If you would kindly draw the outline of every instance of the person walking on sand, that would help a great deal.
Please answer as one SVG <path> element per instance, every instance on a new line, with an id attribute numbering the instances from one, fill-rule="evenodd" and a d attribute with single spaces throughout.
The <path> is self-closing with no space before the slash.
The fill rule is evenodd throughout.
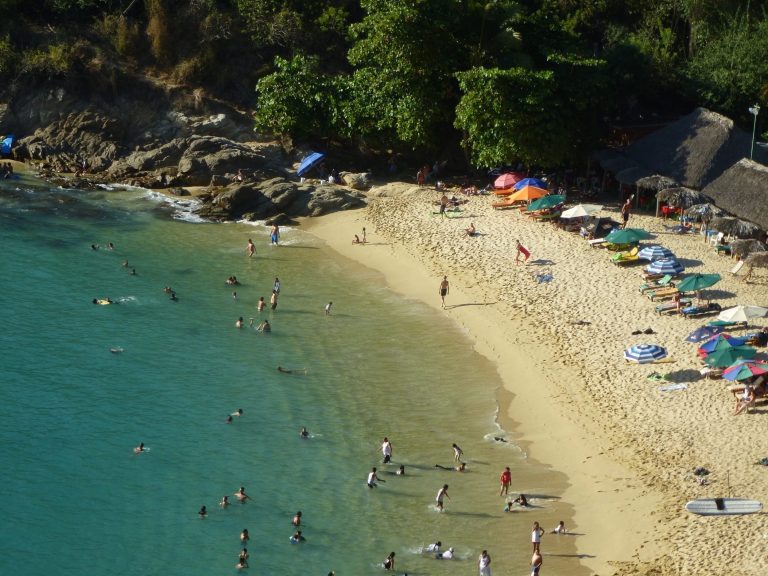
<path id="1" fill-rule="evenodd" d="M 445 306 L 445 298 L 449 293 L 449 283 L 445 275 L 439 287 L 439 293 L 441 297 L 442 307 L 444 310 Z"/>
<path id="2" fill-rule="evenodd" d="M 463 450 L 455 443 L 453 443 L 452 446 L 454 453 L 454 461 L 458 463 L 461 459 L 463 455 Z"/>
<path id="3" fill-rule="evenodd" d="M 392 454 L 393 448 L 391 443 L 386 436 L 383 441 L 381 448 L 383 457 L 383 463 L 386 464 L 390 462 Z"/>
<path id="4" fill-rule="evenodd" d="M 519 265 L 521 256 L 523 257 L 523 263 L 527 263 L 527 262 L 530 257 L 530 251 L 521 244 L 519 240 L 516 240 L 516 244 L 517 252 L 515 263 Z"/>
<path id="5" fill-rule="evenodd" d="M 534 522 L 531 535 L 531 539 L 534 553 L 540 553 L 540 549 L 541 537 L 545 532 L 540 526 L 538 522 Z"/>
<path id="6" fill-rule="evenodd" d="M 251 239 L 249 237 L 248 242 L 247 249 L 247 253 L 248 257 L 250 257 L 254 256 L 255 252 L 255 246 Z"/>
<path id="7" fill-rule="evenodd" d="M 507 495 L 509 488 L 511 484 L 511 472 L 509 467 L 507 466 L 502 473 L 500 477 L 500 491 L 499 495 Z"/>
<path id="8" fill-rule="evenodd" d="M 366 243 L 366 228 L 364 227 L 362 227 L 362 243 Z"/>
<path id="9" fill-rule="evenodd" d="M 627 199 L 622 206 L 621 211 L 622 220 L 621 229 L 625 229 L 627 225 L 630 216 L 631 208 L 631 203 L 634 197 L 634 194 L 627 198 Z"/>
<path id="10" fill-rule="evenodd" d="M 543 562 L 543 559 L 540 553 L 534 552 L 532 556 L 531 563 L 531 576 L 538 576 L 540 573 L 540 569 Z"/>
<path id="11" fill-rule="evenodd" d="M 478 560 L 479 576 L 491 576 L 491 567 L 490 569 L 491 559 L 487 551 L 488 550 L 483 550 Z"/>
<path id="12" fill-rule="evenodd" d="M 447 491 L 449 486 L 445 483 L 442 488 L 438 492 L 436 496 L 436 506 L 439 512 L 444 512 L 444 498 L 446 497 L 450 500 L 450 496 Z"/>

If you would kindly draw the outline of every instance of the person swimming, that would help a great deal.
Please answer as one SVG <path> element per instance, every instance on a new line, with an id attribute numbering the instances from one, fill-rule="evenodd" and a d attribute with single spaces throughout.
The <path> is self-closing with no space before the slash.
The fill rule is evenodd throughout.
<path id="1" fill-rule="evenodd" d="M 201 518 L 205 518 L 207 515 L 207 511 L 206 506 L 203 505 L 199 511 L 198 514 Z"/>
<path id="2" fill-rule="evenodd" d="M 299 434 L 301 438 L 307 438 L 309 437 L 309 433 L 306 427 L 302 427 Z"/>
<path id="3" fill-rule="evenodd" d="M 141 442 L 139 446 L 135 447 L 133 450 L 134 453 L 137 454 L 141 453 L 145 451 L 145 447 L 143 442 Z"/>
<path id="4" fill-rule="evenodd" d="M 243 486 L 241 486 L 238 491 L 234 494 L 239 501 L 244 503 L 249 497 L 245 492 L 245 490 Z"/>
<path id="5" fill-rule="evenodd" d="M 232 413 L 231 416 L 236 417 L 241 417 L 243 414 L 243 409 L 239 407 L 237 411 Z"/>
<path id="6" fill-rule="evenodd" d="M 303 537 L 302 532 L 298 529 L 290 538 L 290 542 L 294 544 L 296 544 L 306 541 L 305 537 Z"/>
<path id="7" fill-rule="evenodd" d="M 301 523 L 302 513 L 301 511 L 297 511 L 295 515 L 292 520 L 292 525 L 296 527 L 300 526 Z"/>
<path id="8" fill-rule="evenodd" d="M 228 507 L 230 503 L 227 495 L 224 495 L 221 500 L 219 504 L 220 507 L 224 508 Z"/>
<path id="9" fill-rule="evenodd" d="M 264 319 L 257 327 L 256 330 L 262 332 L 271 332 L 271 326 L 268 320 Z"/>

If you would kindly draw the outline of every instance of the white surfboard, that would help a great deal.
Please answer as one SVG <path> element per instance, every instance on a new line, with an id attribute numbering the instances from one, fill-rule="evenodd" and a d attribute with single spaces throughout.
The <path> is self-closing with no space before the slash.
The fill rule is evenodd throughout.
<path id="1" fill-rule="evenodd" d="M 692 513 L 700 515 L 740 515 L 756 513 L 762 511 L 762 503 L 758 501 L 736 498 L 707 498 L 690 501 L 685 505 L 686 510 Z"/>

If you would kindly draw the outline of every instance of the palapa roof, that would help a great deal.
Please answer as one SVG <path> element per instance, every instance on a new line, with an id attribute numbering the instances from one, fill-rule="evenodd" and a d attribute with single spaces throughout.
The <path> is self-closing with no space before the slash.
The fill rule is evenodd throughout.
<path id="1" fill-rule="evenodd" d="M 636 181 L 637 188 L 655 191 L 659 191 L 671 188 L 679 185 L 674 179 L 661 175 L 655 174 L 638 180 Z"/>
<path id="2" fill-rule="evenodd" d="M 716 217 L 709 223 L 710 228 L 726 234 L 733 235 L 740 239 L 749 238 L 757 238 L 762 236 L 763 232 L 759 226 L 751 222 L 734 217 Z"/>
<path id="3" fill-rule="evenodd" d="M 686 209 L 701 204 L 709 203 L 713 200 L 702 193 L 692 189 L 684 187 L 671 187 L 659 191 L 656 196 L 659 201 L 663 201 L 674 207 L 681 207 Z"/>
<path id="4" fill-rule="evenodd" d="M 647 179 L 653 175 L 652 172 L 645 168 L 640 166 L 635 166 L 624 169 L 616 174 L 616 178 L 620 183 L 632 185 L 636 184 L 641 180 Z"/>
<path id="5" fill-rule="evenodd" d="M 684 186 L 701 189 L 711 182 L 736 162 L 750 154 L 751 135 L 735 126 L 731 120 L 721 115 L 703 108 L 698 108 L 690 114 L 654 132 L 630 145 L 625 152 L 626 157 L 656 173 L 671 177 Z M 755 158 L 762 161 L 768 160 L 768 154 L 755 146 Z"/>
<path id="6" fill-rule="evenodd" d="M 768 167 L 747 159 L 743 159 L 737 162 L 701 191 L 712 198 L 717 206 L 741 219 L 747 220 L 757 225 L 764 230 L 768 230 Z"/>
<path id="7" fill-rule="evenodd" d="M 748 255 L 744 261 L 747 266 L 753 267 L 757 267 L 768 268 L 768 252 L 754 252 Z"/>

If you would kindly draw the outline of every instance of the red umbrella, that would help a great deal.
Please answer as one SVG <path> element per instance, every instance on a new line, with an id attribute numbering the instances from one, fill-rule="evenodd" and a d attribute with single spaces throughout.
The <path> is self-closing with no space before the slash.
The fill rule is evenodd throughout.
<path id="1" fill-rule="evenodd" d="M 510 173 L 505 173 L 499 176 L 494 182 L 494 188 L 501 190 L 505 190 L 511 188 L 519 181 L 524 178 L 524 175 L 516 172 Z"/>

